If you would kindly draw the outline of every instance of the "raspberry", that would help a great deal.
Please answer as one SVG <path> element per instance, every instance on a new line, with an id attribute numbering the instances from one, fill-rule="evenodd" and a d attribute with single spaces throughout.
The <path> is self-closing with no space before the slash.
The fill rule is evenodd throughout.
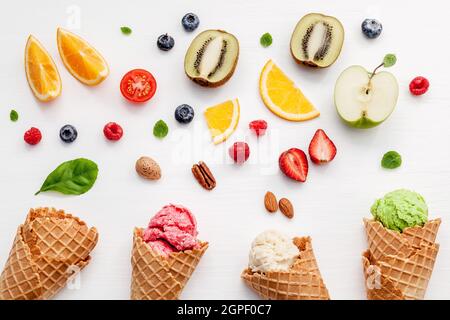
<path id="1" fill-rule="evenodd" d="M 429 87 L 429 81 L 425 78 L 420 76 L 415 78 L 411 81 L 411 82 L 409 86 L 410 91 L 413 95 L 418 96 L 425 94 L 428 91 Z"/>
<path id="2" fill-rule="evenodd" d="M 123 131 L 122 127 L 118 124 L 114 122 L 110 122 L 106 124 L 103 130 L 105 136 L 108 140 L 115 141 L 120 140 L 123 135 Z"/>
<path id="3" fill-rule="evenodd" d="M 243 142 L 235 142 L 229 149 L 229 154 L 230 156 L 236 163 L 241 164 L 245 162 L 249 157 L 250 153 L 250 149 L 247 143 Z"/>
<path id="4" fill-rule="evenodd" d="M 249 123 L 249 128 L 253 131 L 254 131 L 257 137 L 264 135 L 267 128 L 267 122 L 264 120 L 256 120 Z"/>
<path id="5" fill-rule="evenodd" d="M 41 131 L 37 128 L 33 127 L 27 131 L 25 132 L 24 137 L 25 142 L 31 145 L 35 145 L 39 143 L 41 141 L 42 137 Z"/>

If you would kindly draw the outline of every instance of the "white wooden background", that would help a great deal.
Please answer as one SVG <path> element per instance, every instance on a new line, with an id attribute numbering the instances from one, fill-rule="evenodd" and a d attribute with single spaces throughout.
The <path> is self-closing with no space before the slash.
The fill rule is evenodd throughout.
<path id="1" fill-rule="evenodd" d="M 292 0 L 286 1 L 212 1 L 208 0 L 126 1 L 49 0 L 33 1 L 15 0 L 4 3 L 0 12 L 0 165 L 0 264 L 5 263 L 17 226 L 24 220 L 29 207 L 54 206 L 77 215 L 99 229 L 100 237 L 91 264 L 83 271 L 79 290 L 63 290 L 58 299 L 128 299 L 130 283 L 130 255 L 133 227 L 146 225 L 152 215 L 167 203 L 179 203 L 189 207 L 197 217 L 201 239 L 210 241 L 210 247 L 181 296 L 188 299 L 254 299 L 258 297 L 240 281 L 240 272 L 246 265 L 250 243 L 258 233 L 273 227 L 292 235 L 311 235 L 322 273 L 333 299 L 365 299 L 360 253 L 367 247 L 362 223 L 375 199 L 397 188 L 410 188 L 423 194 L 429 205 L 430 217 L 443 217 L 439 240 L 441 248 L 427 295 L 429 299 L 450 298 L 450 239 L 448 225 L 450 214 L 449 121 L 450 115 L 447 16 L 449 5 L 444 1 L 359 1 Z M 348 65 L 359 64 L 372 68 L 389 52 L 397 53 L 399 63 L 391 70 L 400 82 L 400 97 L 397 109 L 386 123 L 368 131 L 352 130 L 340 122 L 333 105 L 333 89 L 336 78 Z M 236 73 L 226 85 L 215 90 L 201 88 L 188 80 L 183 71 L 184 54 L 195 33 L 210 28 L 220 28 L 235 34 L 240 42 L 241 51 Z M 338 17 L 345 27 L 346 37 L 342 54 L 333 66 L 325 70 L 311 70 L 297 66 L 289 54 L 289 40 L 296 22 L 308 12 L 321 12 Z M 304 123 L 291 123 L 275 117 L 262 104 L 258 91 L 259 71 L 271 57 L 303 90 L 321 112 L 320 118 Z M 105 82 L 94 88 L 83 86 L 66 71 L 57 52 L 55 29 L 60 26 L 72 29 L 97 47 L 109 62 L 111 73 Z M 24 48 L 29 33 L 37 37 L 53 56 L 63 80 L 63 95 L 51 104 L 41 104 L 34 99 L 25 79 L 23 60 Z M 291 147 L 306 149 L 316 128 L 323 128 L 337 145 L 338 155 L 334 162 L 324 167 L 311 166 L 307 183 L 299 184 L 288 180 L 276 169 L 279 153 Z M 87 157 L 97 162 L 100 168 L 99 178 L 91 192 L 79 197 L 51 194 L 33 195 L 48 174 L 61 162 L 78 157 Z M 237 97 L 241 104 L 241 118 L 237 132 L 222 146 L 210 144 L 202 112 L 205 107 Z M 124 101 L 119 91 L 119 82 L 124 72 L 137 67 L 151 70 L 159 83 L 156 95 L 146 106 L 133 106 Z M 265 212 L 262 199 L 267 190 L 292 199 L 297 216 L 290 222 L 280 214 L 272 216 Z M 141 155 L 153 156 L 162 165 L 163 177 L 158 183 L 143 181 L 134 172 L 134 161 Z M 198 160 L 207 161 L 216 176 L 219 185 L 211 193 L 201 189 L 193 179 L 189 167 Z M 226 152 L 228 145 L 245 137 L 253 150 L 249 162 L 240 168 L 231 163 Z M 359 29 L 362 19 L 373 16 L 383 22 L 384 30 L 380 38 L 373 41 L 366 40 Z M 173 116 L 174 108 L 181 103 L 191 104 L 196 110 L 196 120 L 187 127 L 176 124 Z M 418 75 L 427 76 L 432 84 L 429 93 L 421 98 L 412 97 L 408 90 L 409 80 Z M 384 171 L 379 164 L 382 154 L 391 149 L 399 151 L 404 159 L 403 167 L 394 171 Z M 121 142 L 109 143 L 103 137 L 102 128 L 108 121 L 118 121 L 126 132 Z M 271 132 L 258 142 L 247 130 L 248 122 L 259 118 L 267 119 Z M 190 11 L 197 13 L 201 20 L 200 28 L 194 33 L 185 33 L 180 24 L 181 16 Z M 58 135 L 60 127 L 66 123 L 74 124 L 79 132 L 79 139 L 71 145 L 62 144 Z M 23 132 L 31 126 L 40 127 L 44 139 L 37 147 L 28 147 L 22 140 Z M 166 31 L 174 37 L 176 44 L 171 52 L 158 51 L 155 43 L 158 36 Z M 153 124 L 162 118 L 171 126 L 169 136 L 161 142 L 151 134 Z M 259 45 L 259 36 L 266 32 L 273 34 L 273 45 L 265 49 Z M 16 124 L 8 121 L 11 107 L 19 111 L 20 119 Z M 131 36 L 123 36 L 118 28 L 124 24 L 134 29 Z"/>

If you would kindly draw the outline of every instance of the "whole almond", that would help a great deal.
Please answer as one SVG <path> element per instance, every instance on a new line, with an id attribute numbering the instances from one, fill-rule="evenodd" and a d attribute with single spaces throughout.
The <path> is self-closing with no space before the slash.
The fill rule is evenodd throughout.
<path id="1" fill-rule="evenodd" d="M 279 202 L 279 206 L 280 210 L 287 218 L 292 219 L 294 215 L 294 209 L 292 204 L 288 199 L 284 198 L 281 198 Z"/>
<path id="2" fill-rule="evenodd" d="M 149 180 L 159 180 L 161 177 L 161 169 L 157 162 L 151 158 L 143 156 L 136 161 L 135 168 L 138 174 L 142 177 Z"/>
<path id="3" fill-rule="evenodd" d="M 272 192 L 268 191 L 265 195 L 264 200 L 264 204 L 267 211 L 271 213 L 275 213 L 278 209 L 278 205 L 276 197 Z"/>

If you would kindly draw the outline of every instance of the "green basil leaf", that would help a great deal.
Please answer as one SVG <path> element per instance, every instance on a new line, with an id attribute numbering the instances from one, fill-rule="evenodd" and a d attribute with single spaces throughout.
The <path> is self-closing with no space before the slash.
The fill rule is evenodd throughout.
<path id="1" fill-rule="evenodd" d="M 97 179 L 98 171 L 98 167 L 96 163 L 90 160 L 82 158 L 77 159 L 65 162 L 60 165 L 52 172 L 47 177 L 39 191 L 34 195 L 36 195 L 42 192 L 53 191 L 68 195 L 80 195 L 85 193 L 91 189 Z"/>
<path id="2" fill-rule="evenodd" d="M 381 163 L 382 167 L 386 169 L 395 169 L 401 166 L 402 162 L 402 159 L 400 154 L 395 151 L 388 151 L 383 157 Z"/>
<path id="3" fill-rule="evenodd" d="M 10 119 L 12 122 L 16 122 L 19 118 L 19 115 L 17 111 L 15 110 L 11 110 L 10 113 Z"/>
<path id="4" fill-rule="evenodd" d="M 126 26 L 123 26 L 120 28 L 122 32 L 124 35 L 128 35 L 132 33 L 132 29 Z"/>
<path id="5" fill-rule="evenodd" d="M 156 122 L 154 126 L 153 131 L 154 136 L 161 139 L 167 136 L 169 129 L 167 125 L 163 120 L 160 120 Z"/>
<path id="6" fill-rule="evenodd" d="M 262 35 L 260 39 L 260 43 L 263 47 L 267 47 L 271 45 L 273 40 L 272 37 L 270 33 L 266 33 Z"/>

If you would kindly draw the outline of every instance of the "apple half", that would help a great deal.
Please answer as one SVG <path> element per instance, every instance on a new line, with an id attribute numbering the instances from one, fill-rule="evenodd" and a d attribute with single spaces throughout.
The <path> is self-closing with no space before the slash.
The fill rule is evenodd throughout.
<path id="1" fill-rule="evenodd" d="M 371 73 L 361 66 L 352 66 L 343 71 L 336 82 L 334 96 L 336 109 L 340 117 L 350 126 L 355 128 L 366 129 L 377 126 L 386 120 L 391 114 L 395 108 L 398 100 L 399 90 L 398 83 L 394 75 L 386 71 L 378 72 L 371 78 Z"/>

